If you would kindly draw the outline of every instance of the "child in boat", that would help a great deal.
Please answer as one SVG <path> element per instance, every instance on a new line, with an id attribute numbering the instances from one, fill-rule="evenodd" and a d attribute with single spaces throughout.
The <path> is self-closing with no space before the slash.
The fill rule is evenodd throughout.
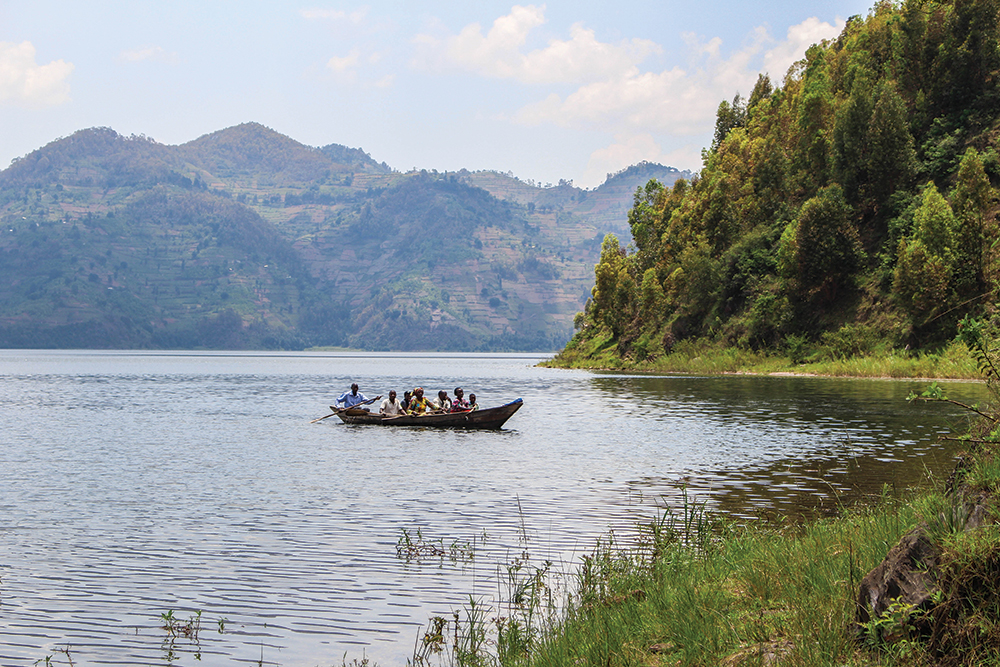
<path id="1" fill-rule="evenodd" d="M 451 412 L 460 412 L 469 410 L 469 402 L 464 399 L 464 390 L 460 387 L 456 387 L 454 391 L 455 397 L 452 401 L 451 408 Z"/>
<path id="2" fill-rule="evenodd" d="M 448 396 L 446 390 L 439 390 L 438 394 L 437 409 L 438 411 L 446 413 L 452 411 L 453 402 Z"/>
<path id="3" fill-rule="evenodd" d="M 474 393 L 470 393 L 469 398 L 469 410 L 474 411 L 480 409 L 476 400 L 476 396 Z"/>

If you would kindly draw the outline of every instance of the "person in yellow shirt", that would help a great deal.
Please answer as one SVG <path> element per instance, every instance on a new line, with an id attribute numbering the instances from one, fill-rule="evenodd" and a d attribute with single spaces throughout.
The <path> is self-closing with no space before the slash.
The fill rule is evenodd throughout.
<path id="1" fill-rule="evenodd" d="M 435 407 L 424 395 L 424 391 L 422 387 L 418 387 L 414 389 L 407 410 L 408 414 L 414 415 L 418 415 L 433 411 Z"/>

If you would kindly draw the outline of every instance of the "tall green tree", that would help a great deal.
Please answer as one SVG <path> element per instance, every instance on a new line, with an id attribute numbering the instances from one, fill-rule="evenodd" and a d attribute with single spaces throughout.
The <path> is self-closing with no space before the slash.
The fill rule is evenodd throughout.
<path id="1" fill-rule="evenodd" d="M 978 152 L 970 146 L 962 157 L 951 201 L 956 223 L 956 288 L 959 294 L 966 297 L 973 297 L 983 293 L 986 285 L 985 272 L 986 243 L 988 235 L 986 227 L 986 216 L 992 202 L 992 189 Z"/>
<path id="2" fill-rule="evenodd" d="M 852 221 L 852 210 L 845 198 L 842 188 L 836 183 L 820 189 L 817 195 L 804 203 L 798 215 L 794 254 L 800 295 L 810 302 L 819 305 L 832 303 L 849 284 L 851 276 L 858 267 L 862 257 L 857 232 Z"/>
<path id="3" fill-rule="evenodd" d="M 900 242 L 893 284 L 893 290 L 908 313 L 914 326 L 918 328 L 927 325 L 934 317 L 950 308 L 954 301 L 954 294 L 951 286 L 955 267 L 955 218 L 951 207 L 933 184 L 925 188 L 920 206 L 915 215 L 915 228 L 912 237 Z"/>

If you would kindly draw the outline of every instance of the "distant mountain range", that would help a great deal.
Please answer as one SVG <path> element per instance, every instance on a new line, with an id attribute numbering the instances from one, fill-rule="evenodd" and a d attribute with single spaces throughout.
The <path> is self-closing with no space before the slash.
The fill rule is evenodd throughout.
<path id="1" fill-rule="evenodd" d="M 667 185 L 691 174 L 657 164 L 641 163 L 616 174 L 592 191 L 565 182 L 546 188 L 500 172 L 397 172 L 358 149 L 335 144 L 315 149 L 253 122 L 219 131 L 173 147 L 138 136 L 125 137 L 108 128 L 87 129 L 55 141 L 12 163 L 0 176 L 0 348 L 184 348 L 237 349 L 327 346 L 405 350 L 553 350 L 570 338 L 573 318 L 589 296 L 604 234 L 611 232 L 628 239 L 627 214 L 637 187 L 654 178 Z"/>

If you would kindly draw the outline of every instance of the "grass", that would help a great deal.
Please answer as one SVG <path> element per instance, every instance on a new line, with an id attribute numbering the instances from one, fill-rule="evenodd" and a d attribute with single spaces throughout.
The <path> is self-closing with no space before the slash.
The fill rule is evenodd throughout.
<path id="1" fill-rule="evenodd" d="M 886 497 L 874 507 L 856 511 L 837 520 L 822 521 L 802 527 L 725 524 L 712 520 L 701 506 L 688 502 L 679 513 L 663 512 L 624 541 L 610 534 L 582 562 L 570 602 L 557 613 L 553 599 L 542 594 L 513 604 L 520 630 L 513 638 L 505 627 L 489 628 L 482 608 L 471 604 L 448 621 L 437 617 L 428 628 L 422 648 L 411 664 L 429 665 L 433 656 L 445 665 L 567 665 L 717 665 L 728 659 L 760 664 L 761 655 L 770 652 L 795 665 L 866 664 L 851 631 L 856 586 L 862 576 L 882 559 L 888 549 L 918 519 L 909 506 Z M 530 578 L 542 590 L 537 571 Z"/>
<path id="2" fill-rule="evenodd" d="M 699 506 L 687 503 L 677 514 L 665 511 L 625 540 L 610 534 L 582 561 L 570 599 L 562 606 L 543 593 L 517 601 L 508 595 L 505 620 L 474 598 L 450 619 L 434 618 L 410 665 L 553 667 L 596 665 L 647 667 L 659 665 L 743 665 L 786 664 L 808 667 L 880 665 L 999 664 L 1000 600 L 995 589 L 1000 559 L 1000 528 L 994 525 L 978 532 L 962 532 L 954 515 L 938 515 L 954 504 L 937 491 L 900 500 L 887 493 L 834 519 L 820 520 L 803 525 L 726 523 L 714 520 Z M 932 534 L 944 549 L 941 587 L 932 615 L 942 635 L 917 637 L 907 629 L 917 611 L 901 603 L 862 627 L 855 623 L 859 581 L 880 562 L 902 535 L 927 519 L 939 521 Z M 544 572 L 535 571 L 529 579 L 542 592 Z M 965 610 L 964 601 L 976 598 L 980 606 Z"/>
<path id="3" fill-rule="evenodd" d="M 865 355 L 844 355 L 831 348 L 816 345 L 806 356 L 795 350 L 794 356 L 777 352 L 735 347 L 703 340 L 686 340 L 676 344 L 668 354 L 640 362 L 621 357 L 610 335 L 599 334 L 580 342 L 569 345 L 553 359 L 540 364 L 547 367 L 633 370 L 641 372 L 661 372 L 703 374 L 802 374 L 845 377 L 882 378 L 980 379 L 975 360 L 964 343 L 956 341 L 937 352 L 912 352 L 904 350 L 884 349 Z"/>
<path id="4" fill-rule="evenodd" d="M 884 498 L 876 508 L 856 511 L 840 519 L 820 521 L 806 526 L 725 525 L 703 520 L 688 538 L 674 529 L 663 531 L 641 549 L 599 548 L 581 570 L 578 594 L 564 620 L 537 647 L 525 665 L 716 665 L 728 660 L 758 665 L 765 654 L 773 654 L 789 664 L 813 665 L 852 664 L 858 652 L 850 627 L 854 616 L 854 592 L 861 577 L 884 557 L 886 551 L 917 519 L 908 506 Z"/>

